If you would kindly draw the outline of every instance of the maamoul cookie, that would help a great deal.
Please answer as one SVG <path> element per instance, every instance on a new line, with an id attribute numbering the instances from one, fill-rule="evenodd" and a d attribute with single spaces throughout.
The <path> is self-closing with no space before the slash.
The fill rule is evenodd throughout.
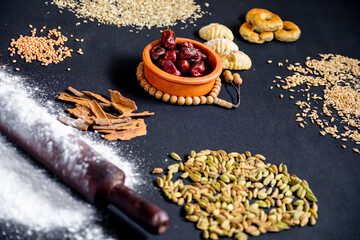
<path id="1" fill-rule="evenodd" d="M 199 36 L 203 39 L 207 41 L 212 39 L 219 38 L 225 38 L 231 40 L 235 39 L 234 38 L 232 31 L 230 29 L 223 25 L 218 23 L 212 23 L 203 27 L 199 30 Z"/>
<path id="2" fill-rule="evenodd" d="M 220 55 L 224 52 L 230 50 L 239 50 L 238 46 L 232 41 L 228 39 L 220 38 L 216 38 L 203 43 L 213 49 L 216 53 Z"/>
<path id="3" fill-rule="evenodd" d="M 231 51 L 226 51 L 222 54 L 220 56 L 223 65 L 223 69 L 238 70 L 247 70 L 251 68 L 252 64 L 250 57 L 241 51 L 233 50 L 229 50 Z"/>

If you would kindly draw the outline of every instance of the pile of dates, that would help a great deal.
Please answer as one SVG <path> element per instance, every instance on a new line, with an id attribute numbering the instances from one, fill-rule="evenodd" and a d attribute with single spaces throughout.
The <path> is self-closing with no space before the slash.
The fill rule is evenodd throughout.
<path id="1" fill-rule="evenodd" d="M 153 47 L 150 52 L 151 58 L 154 64 L 156 65 L 161 69 L 169 73 L 177 76 L 194 77 L 198 77 L 203 76 L 208 74 L 212 71 L 211 67 L 208 63 L 207 56 L 198 49 L 193 46 L 193 44 L 187 41 L 182 43 L 176 43 L 176 39 L 175 34 L 172 30 L 168 29 L 161 33 L 161 43 Z"/>

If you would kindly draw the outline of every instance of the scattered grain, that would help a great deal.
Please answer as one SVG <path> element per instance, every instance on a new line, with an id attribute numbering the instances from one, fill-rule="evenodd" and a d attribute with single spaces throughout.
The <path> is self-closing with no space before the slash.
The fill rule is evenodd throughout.
<path id="1" fill-rule="evenodd" d="M 176 25 L 179 21 L 184 22 L 187 20 L 192 24 L 199 18 L 200 18 L 206 13 L 201 10 L 201 6 L 197 4 L 192 0 L 184 0 L 180 1 L 176 0 L 145 0 L 123 1 L 103 1 L 81 0 L 53 0 L 52 3 L 57 5 L 61 9 L 67 9 L 74 13 L 79 18 L 87 18 L 93 22 L 95 18 L 99 23 L 108 24 L 112 24 L 119 27 L 124 26 L 135 26 L 139 29 L 155 27 L 159 27 L 172 26 Z M 205 7 L 209 7 L 209 3 L 205 3 Z"/>
<path id="2" fill-rule="evenodd" d="M 286 68 L 295 73 L 291 76 L 287 76 L 276 86 L 294 93 L 296 88 L 302 87 L 297 91 L 305 92 L 305 101 L 298 101 L 295 103 L 301 111 L 300 116 L 309 118 L 309 122 L 317 124 L 321 129 L 319 134 L 324 135 L 328 134 L 334 138 L 343 141 L 360 142 L 360 71 L 359 60 L 339 55 L 329 54 L 319 54 L 320 60 L 310 58 L 306 56 L 305 67 L 299 63 L 291 64 Z M 322 95 L 319 95 L 319 91 L 315 90 L 317 88 L 323 88 Z M 335 124 L 346 125 L 339 129 Z M 321 113 L 317 107 L 321 103 Z M 281 79 L 279 75 L 274 78 Z"/>
<path id="3" fill-rule="evenodd" d="M 153 168 L 155 169 L 151 172 L 154 174 L 158 174 L 163 173 L 163 169 L 161 168 Z"/>
<path id="4" fill-rule="evenodd" d="M 64 45 L 68 38 L 60 33 L 57 29 L 49 30 L 47 36 L 39 37 L 35 36 L 37 29 L 33 27 L 31 31 L 31 36 L 25 36 L 21 35 L 17 40 L 11 39 L 9 50 L 11 52 L 10 56 L 17 54 L 23 59 L 27 62 L 31 62 L 36 60 L 42 63 L 40 64 L 46 66 L 52 63 L 56 64 L 62 61 L 66 58 L 71 56 L 72 49 L 70 49 Z M 45 27 L 42 28 L 45 29 Z"/>

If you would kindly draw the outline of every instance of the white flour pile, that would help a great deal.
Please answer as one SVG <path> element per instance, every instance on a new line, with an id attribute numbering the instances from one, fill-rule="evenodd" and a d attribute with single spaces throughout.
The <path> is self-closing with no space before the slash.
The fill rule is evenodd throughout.
<path id="1" fill-rule="evenodd" d="M 23 152 L 19 150 L 0 133 L 0 230 L 0 239 L 29 239 L 31 235 L 37 239 L 112 239 L 111 236 L 107 236 L 101 224 L 101 214 L 91 205 L 73 196 L 70 190 L 56 180 L 43 169 L 34 164 Z M 49 110 L 41 106 L 31 97 L 36 93 L 34 89 L 27 85 L 23 84 L 24 80 L 0 69 L 0 107 L 3 108 L 11 105 L 4 102 L 13 94 L 20 96 L 10 104 L 16 109 L 25 107 L 31 109 L 32 115 L 21 116 L 30 122 L 39 115 L 51 124 L 58 123 L 55 116 L 43 113 Z M 109 146 L 78 136 L 90 146 L 125 172 L 126 178 L 125 185 L 132 188 L 139 184 L 139 175 L 135 173 L 135 167 L 121 157 Z M 68 144 L 63 148 L 69 153 L 77 152 L 77 147 Z M 77 136 L 81 133 L 61 125 L 59 132 L 70 131 Z M 5 115 L 3 110 L 0 120 L 4 121 Z M 24 125 L 24 132 L 28 131 Z M 60 133 L 54 137 L 62 136 Z"/>

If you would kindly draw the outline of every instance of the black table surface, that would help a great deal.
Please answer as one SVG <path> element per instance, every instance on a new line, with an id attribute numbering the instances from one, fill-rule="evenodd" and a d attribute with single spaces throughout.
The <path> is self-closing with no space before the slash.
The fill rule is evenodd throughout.
<path id="1" fill-rule="evenodd" d="M 306 57 L 318 58 L 319 53 L 332 53 L 360 59 L 359 11 L 360 6 L 358 1 L 311 1 L 307 0 L 279 1 L 254 0 L 250 1 L 230 0 L 219 1 L 208 0 L 209 7 L 204 6 L 205 1 L 197 1 L 203 9 L 210 12 L 186 28 L 182 22 L 171 28 L 178 36 L 202 41 L 197 34 L 200 27 L 217 21 L 229 27 L 235 35 L 234 41 L 240 49 L 250 56 L 253 64 L 250 70 L 239 72 L 244 80 L 241 90 L 241 105 L 238 109 L 228 110 L 212 105 L 190 106 L 180 106 L 162 102 L 144 92 L 137 82 L 135 74 L 136 68 L 141 59 L 142 51 L 147 44 L 159 38 L 161 28 L 138 30 L 132 27 L 119 27 L 91 22 L 77 26 L 76 23 L 82 21 L 76 18 L 74 14 L 66 10 L 60 13 L 55 5 L 47 4 L 43 1 L 2 0 L 0 4 L 0 64 L 21 68 L 18 73 L 31 79 L 42 89 L 47 91 L 48 100 L 55 101 L 56 96 L 70 86 L 80 90 L 86 90 L 108 96 L 108 89 L 118 90 L 125 96 L 135 101 L 141 111 L 148 110 L 156 113 L 147 119 L 148 131 L 146 136 L 136 138 L 126 142 L 116 142 L 114 146 L 132 154 L 145 183 L 137 189 L 142 195 L 168 212 L 171 222 L 168 231 L 161 235 L 139 234 L 126 227 L 128 223 L 117 223 L 115 218 L 104 224 L 104 229 L 111 229 L 117 239 L 200 239 L 201 231 L 197 230 L 194 224 L 185 220 L 180 207 L 166 200 L 154 183 L 156 176 L 149 173 L 155 167 L 166 167 L 169 163 L 169 153 L 175 151 L 184 158 L 192 150 L 199 151 L 205 149 L 259 153 L 267 156 L 267 161 L 276 164 L 284 163 L 288 166 L 289 172 L 307 180 L 318 199 L 319 211 L 319 218 L 315 226 L 301 228 L 297 227 L 277 233 L 261 235 L 255 239 L 360 239 L 360 202 L 358 170 L 360 169 L 360 156 L 349 149 L 341 149 L 341 142 L 330 137 L 320 135 L 318 126 L 310 124 L 304 129 L 300 128 L 295 120 L 295 114 L 300 111 L 289 97 L 288 92 L 278 89 L 269 90 L 275 75 L 279 75 L 284 77 L 292 73 L 283 68 L 278 67 L 276 63 L 288 59 L 289 63 L 304 62 Z M 61 32 L 67 35 L 74 34 L 74 38 L 83 38 L 84 42 L 69 41 L 69 46 L 75 49 L 82 48 L 84 55 L 75 54 L 61 63 L 44 67 L 37 63 L 25 63 L 18 58 L 10 58 L 8 50 L 10 39 L 29 34 L 29 23 L 39 29 L 45 25 L 49 28 L 61 27 Z M 282 19 L 295 22 L 302 30 L 301 38 L 292 44 L 275 41 L 259 45 L 244 41 L 239 34 L 239 27 L 244 21 L 246 12 L 254 7 L 267 9 L 279 15 Z M 230 101 L 235 101 L 236 95 L 232 88 L 224 86 L 219 96 Z M 11 59 L 19 59 L 15 65 L 11 63 Z M 278 97 L 281 93 L 285 94 L 284 100 Z M 266 63 L 271 59 L 273 64 Z"/>

